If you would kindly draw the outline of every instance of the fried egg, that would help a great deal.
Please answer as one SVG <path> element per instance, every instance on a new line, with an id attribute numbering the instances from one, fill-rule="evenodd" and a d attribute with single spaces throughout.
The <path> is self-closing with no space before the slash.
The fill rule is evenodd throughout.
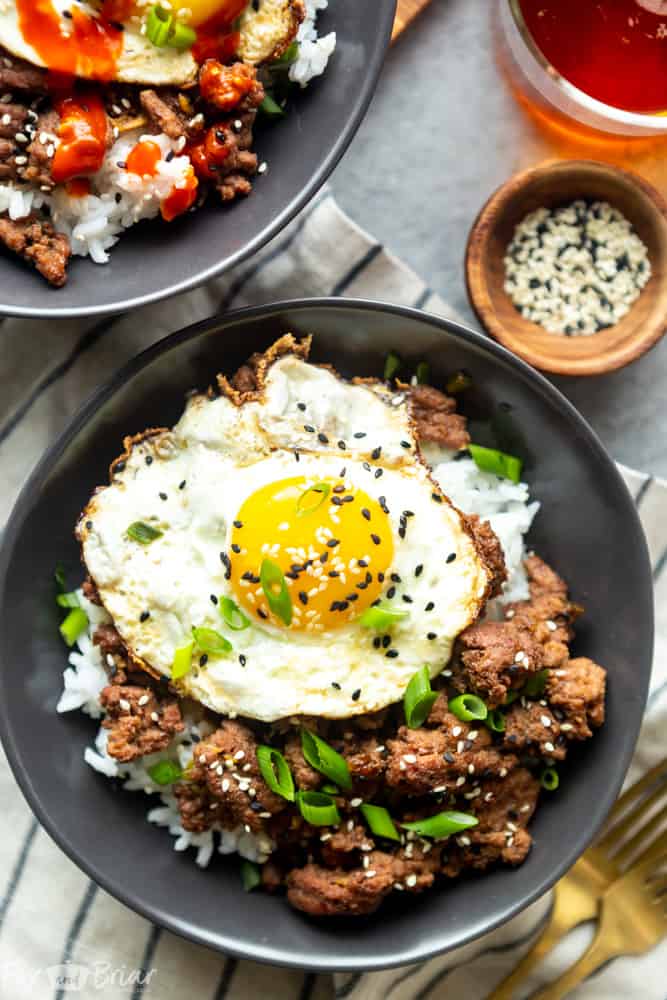
<path id="1" fill-rule="evenodd" d="M 111 483 L 93 495 L 77 527 L 85 564 L 132 657 L 153 671 L 170 678 L 177 650 L 189 649 L 194 629 L 212 629 L 230 644 L 215 654 L 194 646 L 188 651 L 189 669 L 176 686 L 215 711 L 269 721 L 298 714 L 340 718 L 373 711 L 400 700 L 411 677 L 425 663 L 434 677 L 449 662 L 455 637 L 481 613 L 492 578 L 460 514 L 432 481 L 415 439 L 407 396 L 379 384 L 346 382 L 333 371 L 306 362 L 307 345 L 286 337 L 275 345 L 258 369 L 259 390 L 241 395 L 220 378 L 220 395 L 197 395 L 189 400 L 183 416 L 172 430 L 150 431 L 126 442 L 126 452 L 112 467 Z M 393 622 L 368 624 L 378 603 L 392 612 Z M 143 543 L 127 530 L 138 522 L 150 530 Z"/>
<path id="2" fill-rule="evenodd" d="M 56 72 L 86 78 L 135 84 L 187 86 L 196 80 L 198 66 L 191 50 L 154 45 L 146 35 L 146 17 L 153 4 L 145 0 L 91 0 L 87 4 L 76 0 L 4 0 L 0 5 L 0 38 L 4 47 L 15 56 Z M 230 28 L 238 13 L 238 55 L 244 62 L 256 64 L 279 57 L 295 36 L 303 16 L 303 0 L 264 0 L 245 9 L 239 0 L 189 0 L 182 5 L 164 3 L 165 9 L 173 12 L 178 22 L 206 31 L 205 25 L 230 20 Z"/>

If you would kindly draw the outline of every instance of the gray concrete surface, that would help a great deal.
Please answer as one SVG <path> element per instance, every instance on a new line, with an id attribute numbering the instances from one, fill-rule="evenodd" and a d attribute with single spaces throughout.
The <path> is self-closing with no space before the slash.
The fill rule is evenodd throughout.
<path id="1" fill-rule="evenodd" d="M 357 137 L 332 178 L 333 189 L 343 209 L 413 267 L 474 326 L 478 325 L 468 305 L 463 274 L 463 254 L 468 232 L 481 205 L 498 185 L 518 170 L 564 151 L 559 138 L 539 128 L 515 101 L 495 61 L 489 12 L 495 0 L 434 0 L 431 6 L 389 53 L 374 102 Z M 553 379 L 591 423 L 616 459 L 637 468 L 667 477 L 667 336 L 653 351 L 631 366 L 609 376 L 581 379 Z M 568 144 L 567 155 L 614 159 L 606 145 Z M 650 177 L 655 171 L 655 150 L 652 163 L 639 160 L 633 166 Z"/>

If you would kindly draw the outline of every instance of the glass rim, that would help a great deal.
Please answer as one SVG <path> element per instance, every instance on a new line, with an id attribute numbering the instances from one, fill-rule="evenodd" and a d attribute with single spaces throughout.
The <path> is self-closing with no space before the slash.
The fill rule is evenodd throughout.
<path id="1" fill-rule="evenodd" d="M 612 106 L 594 98 L 573 84 L 556 69 L 549 61 L 537 44 L 525 21 L 519 0 L 506 0 L 513 17 L 515 24 L 526 47 L 540 67 L 544 70 L 552 81 L 565 95 L 596 115 L 621 124 L 645 129 L 649 128 L 659 131 L 667 131 L 667 115 L 660 115 L 629 111 Z"/>

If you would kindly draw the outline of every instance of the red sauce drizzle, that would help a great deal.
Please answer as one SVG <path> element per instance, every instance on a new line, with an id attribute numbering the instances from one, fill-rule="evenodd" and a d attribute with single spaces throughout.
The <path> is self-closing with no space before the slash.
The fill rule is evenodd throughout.
<path id="1" fill-rule="evenodd" d="M 102 166 L 106 150 L 107 119 L 102 99 L 97 95 L 90 92 L 55 100 L 54 105 L 60 117 L 59 134 L 60 141 L 52 161 L 52 178 L 58 184 L 76 177 L 97 172 Z"/>
<path id="2" fill-rule="evenodd" d="M 157 165 L 162 157 L 162 152 L 160 146 L 156 143 L 150 140 L 145 140 L 136 144 L 127 156 L 126 165 L 128 171 L 143 176 L 155 176 Z"/>
<path id="3" fill-rule="evenodd" d="M 198 181 L 191 165 L 186 171 L 184 183 L 179 186 L 175 186 L 170 193 L 161 203 L 161 215 L 165 221 L 171 221 L 176 217 L 186 211 L 194 204 L 197 195 Z"/>
<path id="4" fill-rule="evenodd" d="M 192 54 L 196 61 L 201 64 L 208 58 L 215 58 L 225 63 L 234 56 L 237 50 L 240 38 L 238 32 L 231 31 L 234 20 L 243 12 L 248 5 L 248 0 L 227 0 L 223 9 L 197 27 L 197 40 L 192 48 Z"/>
<path id="5" fill-rule="evenodd" d="M 72 17 L 69 22 L 70 34 L 65 34 L 64 22 L 50 0 L 16 0 L 20 28 L 23 38 L 35 51 L 49 69 L 68 74 L 83 76 L 106 81 L 115 78 L 116 64 L 123 47 L 123 33 L 105 20 L 93 18 L 75 6 L 72 10 Z"/>

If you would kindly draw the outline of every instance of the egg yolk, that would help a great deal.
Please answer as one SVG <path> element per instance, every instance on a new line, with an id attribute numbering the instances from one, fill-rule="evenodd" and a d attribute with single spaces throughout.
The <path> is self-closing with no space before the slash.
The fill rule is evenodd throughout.
<path id="1" fill-rule="evenodd" d="M 281 628 L 286 628 L 285 616 L 272 607 L 262 586 L 260 575 L 265 559 L 278 568 L 283 575 L 291 607 L 291 629 L 313 632 L 329 631 L 352 621 L 381 596 L 386 575 L 392 563 L 394 550 L 391 527 L 385 506 L 342 478 L 320 481 L 304 477 L 294 477 L 269 484 L 252 493 L 242 505 L 233 523 L 228 565 L 228 574 L 239 605 L 257 621 L 268 621 Z"/>

